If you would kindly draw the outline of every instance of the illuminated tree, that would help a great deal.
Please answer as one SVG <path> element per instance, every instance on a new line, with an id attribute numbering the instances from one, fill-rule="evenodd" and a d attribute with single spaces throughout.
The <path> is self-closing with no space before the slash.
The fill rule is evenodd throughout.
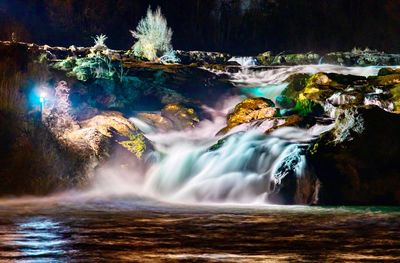
<path id="1" fill-rule="evenodd" d="M 137 41 L 132 48 L 134 53 L 136 56 L 145 58 L 151 61 L 153 61 L 161 57 L 172 50 L 171 40 L 173 32 L 167 25 L 167 22 L 165 18 L 162 14 L 160 8 L 153 12 L 149 6 L 146 17 L 142 18 L 139 23 L 135 31 L 130 31 L 133 37 L 137 39 Z"/>

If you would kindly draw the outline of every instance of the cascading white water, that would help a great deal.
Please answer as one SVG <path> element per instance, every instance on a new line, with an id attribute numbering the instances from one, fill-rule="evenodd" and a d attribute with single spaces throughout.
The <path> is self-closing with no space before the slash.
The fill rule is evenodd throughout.
<path id="1" fill-rule="evenodd" d="M 306 167 L 302 147 L 306 146 L 305 142 L 313 138 L 312 133 L 298 129 L 287 129 L 279 130 L 268 136 L 256 131 L 249 131 L 232 135 L 225 139 L 224 143 L 215 149 L 210 149 L 212 142 L 208 141 L 196 142 L 181 139 L 181 143 L 173 145 L 164 150 L 164 154 L 160 161 L 153 166 L 146 176 L 145 192 L 157 198 L 178 202 L 229 202 L 244 203 L 265 202 L 268 194 L 274 191 L 276 185 L 281 184 L 281 179 L 292 171 L 296 176 L 301 177 Z M 301 133 L 303 142 L 297 139 L 293 140 L 293 135 Z"/>
<path id="2" fill-rule="evenodd" d="M 231 81 L 234 84 L 241 87 L 253 87 L 262 85 L 277 84 L 281 84 L 291 75 L 298 73 L 314 74 L 320 72 L 332 73 L 347 74 L 367 77 L 368 76 L 377 75 L 378 71 L 384 67 L 380 66 L 356 67 L 348 67 L 335 65 L 325 64 L 319 65 L 312 65 L 286 66 L 279 67 L 260 70 L 251 70 L 247 68 L 244 68 L 238 72 L 234 73 L 225 73 L 230 75 Z"/>
<path id="3" fill-rule="evenodd" d="M 257 66 L 258 64 L 257 59 L 255 57 L 249 56 L 245 56 L 247 57 L 233 57 L 228 60 L 230 62 L 236 62 L 243 67 Z"/>

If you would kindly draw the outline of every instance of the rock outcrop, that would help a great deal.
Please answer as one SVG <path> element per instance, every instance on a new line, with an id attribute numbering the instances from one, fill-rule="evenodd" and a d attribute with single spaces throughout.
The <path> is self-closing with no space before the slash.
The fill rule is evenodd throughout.
<path id="1" fill-rule="evenodd" d="M 180 104 L 174 104 L 168 104 L 162 109 L 160 113 L 149 113 L 143 112 L 139 113 L 137 117 L 149 125 L 157 130 L 161 131 L 178 130 L 183 130 L 188 128 L 192 128 L 200 121 L 194 109 L 189 107 L 186 107 Z"/>
<path id="2" fill-rule="evenodd" d="M 397 163 L 400 152 L 400 115 L 386 112 L 378 107 L 371 106 L 366 108 L 354 108 L 342 111 L 338 118 L 334 129 L 330 132 L 323 135 L 313 146 L 309 156 L 310 165 L 321 182 L 321 189 L 319 195 L 319 204 L 350 205 L 363 205 L 367 204 L 394 205 L 400 205 L 400 191 L 399 168 Z"/>
<path id="3" fill-rule="evenodd" d="M 244 123 L 248 123 L 252 121 L 264 119 L 271 118 L 275 116 L 277 112 L 275 108 L 275 104 L 271 100 L 259 97 L 260 98 L 249 98 L 244 100 L 240 103 L 236 105 L 232 112 L 227 116 L 227 126 L 218 133 L 223 134 L 227 132 L 236 126 Z"/>

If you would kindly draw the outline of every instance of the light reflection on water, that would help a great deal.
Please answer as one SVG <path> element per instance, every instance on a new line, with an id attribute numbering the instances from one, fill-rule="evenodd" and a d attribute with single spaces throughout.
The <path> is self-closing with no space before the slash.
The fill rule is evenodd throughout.
<path id="1" fill-rule="evenodd" d="M 39 217 L 29 219 L 29 221 L 20 224 L 19 223 L 17 233 L 22 237 L 14 242 L 20 249 L 25 256 L 56 256 L 66 254 L 62 247 L 66 242 L 58 232 L 60 229 L 60 225 L 52 220 L 50 219 Z"/>
<path id="2" fill-rule="evenodd" d="M 185 206 L 134 200 L 127 198 L 87 200 L 83 202 L 32 202 L 7 204 L 0 202 L 0 262 L 124 262 L 128 261 L 141 262 L 305 262 L 350 261 L 354 262 L 375 261 L 400 261 L 400 208 L 361 208 L 331 207 L 327 209 L 318 207 L 239 207 Z"/>
<path id="3" fill-rule="evenodd" d="M 0 242 L 11 250 L 7 253 L 2 253 L 3 256 L 8 256 L 15 259 L 24 259 L 24 262 L 64 262 L 63 257 L 68 253 L 65 249 L 69 241 L 61 234 L 68 229 L 53 219 L 41 216 L 33 216 L 20 221 L 17 219 L 13 227 L 6 232 L 2 231 L 2 237 L 0 238 Z"/>

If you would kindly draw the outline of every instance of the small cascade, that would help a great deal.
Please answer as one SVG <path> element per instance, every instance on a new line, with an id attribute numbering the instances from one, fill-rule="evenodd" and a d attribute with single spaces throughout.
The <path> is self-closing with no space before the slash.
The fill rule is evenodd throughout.
<path id="1" fill-rule="evenodd" d="M 247 56 L 243 57 L 233 57 L 228 60 L 230 62 L 236 62 L 243 67 L 247 67 L 256 66 L 258 65 L 257 59 L 254 57 L 250 56 Z"/>
<path id="2" fill-rule="evenodd" d="M 314 74 L 320 72 L 344 74 L 362 76 L 370 76 L 377 75 L 379 70 L 384 67 L 379 66 L 359 67 L 348 67 L 335 65 L 323 64 L 318 65 L 310 65 L 290 66 L 286 66 L 264 69 L 252 69 L 246 68 L 238 72 L 232 73 L 227 73 L 230 77 L 230 81 L 234 84 L 241 87 L 252 87 L 271 84 L 281 84 L 290 76 L 297 73 Z"/>
<path id="3" fill-rule="evenodd" d="M 268 196 L 279 191 L 283 178 L 290 175 L 297 180 L 308 179 L 302 176 L 305 174 L 306 164 L 304 150 L 308 142 L 314 138 L 315 134 L 314 130 L 309 131 L 292 128 L 281 128 L 268 136 L 256 131 L 248 131 L 244 133 L 238 133 L 228 136 L 217 143 L 208 141 L 198 142 L 187 140 L 164 149 L 164 154 L 161 161 L 153 166 L 146 176 L 145 192 L 156 198 L 177 202 L 199 202 L 224 203 L 228 202 L 241 203 L 268 203 Z"/>

